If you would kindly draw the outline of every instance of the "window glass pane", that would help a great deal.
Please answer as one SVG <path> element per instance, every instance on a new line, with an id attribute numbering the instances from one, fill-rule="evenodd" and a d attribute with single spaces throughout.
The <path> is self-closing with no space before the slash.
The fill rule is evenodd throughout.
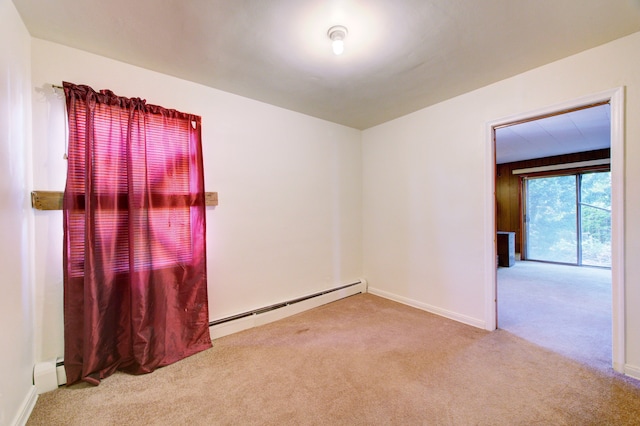
<path id="1" fill-rule="evenodd" d="M 577 233 L 576 176 L 568 176 L 533 178 L 527 180 L 526 194 L 527 218 L 527 255 L 528 259 L 577 264 Z"/>
<path id="2" fill-rule="evenodd" d="M 600 172 L 598 173 L 590 173 L 582 175 L 581 186 L 581 228 L 582 250 L 582 265 L 611 267 L 611 183 L 610 172 Z"/>

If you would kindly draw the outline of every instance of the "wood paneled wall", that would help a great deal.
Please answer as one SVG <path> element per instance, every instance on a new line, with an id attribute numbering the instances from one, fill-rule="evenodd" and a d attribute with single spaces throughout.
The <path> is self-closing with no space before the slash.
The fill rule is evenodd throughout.
<path id="1" fill-rule="evenodd" d="M 515 232 L 515 252 L 521 253 L 522 234 L 521 205 L 521 176 L 513 175 L 512 171 L 516 169 L 571 163 L 592 160 L 610 158 L 610 149 L 603 149 L 598 150 L 530 160 L 501 164 L 496 165 L 496 222 L 498 231 L 502 231 Z"/>

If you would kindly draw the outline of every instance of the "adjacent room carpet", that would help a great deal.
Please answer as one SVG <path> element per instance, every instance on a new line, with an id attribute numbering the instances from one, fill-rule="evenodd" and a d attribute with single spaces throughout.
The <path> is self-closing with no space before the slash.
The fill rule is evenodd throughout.
<path id="1" fill-rule="evenodd" d="M 517 261 L 513 267 L 498 269 L 498 327 L 534 343 L 601 370 L 608 370 L 612 368 L 612 308 L 611 269 L 572 266 L 529 261 Z"/>
<path id="2" fill-rule="evenodd" d="M 638 424 L 640 417 L 640 385 L 634 380 L 593 368 L 524 340 L 504 330 L 488 332 L 368 294 L 360 294 L 320 307 L 277 322 L 218 339 L 213 348 L 147 375 L 135 376 L 118 373 L 105 380 L 97 388 L 82 384 L 40 395 L 28 425 L 175 425 L 179 424 L 252 425 L 364 425 L 387 424 L 410 425 L 514 425 L 551 424 L 555 425 Z"/>

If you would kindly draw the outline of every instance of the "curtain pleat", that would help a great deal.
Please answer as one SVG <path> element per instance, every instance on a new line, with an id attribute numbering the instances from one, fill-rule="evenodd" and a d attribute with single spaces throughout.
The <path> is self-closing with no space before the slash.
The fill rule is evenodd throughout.
<path id="1" fill-rule="evenodd" d="M 206 268 L 205 234 L 206 230 L 203 167 L 200 117 L 148 104 L 143 99 L 118 97 L 110 91 L 97 92 L 89 87 L 64 82 L 68 114 L 69 134 L 68 171 L 63 203 L 64 249 L 64 290 L 65 368 L 69 385 L 82 380 L 95 384 L 118 369 L 137 374 L 147 373 L 210 347 Z"/>

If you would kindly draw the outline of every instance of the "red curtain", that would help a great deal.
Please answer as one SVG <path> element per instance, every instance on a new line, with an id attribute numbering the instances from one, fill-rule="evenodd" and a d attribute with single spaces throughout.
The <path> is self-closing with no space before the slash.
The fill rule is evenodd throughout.
<path id="1" fill-rule="evenodd" d="M 64 362 L 68 385 L 81 380 L 94 384 L 118 370 L 136 374 L 147 373 L 210 347 L 206 270 L 205 235 L 205 209 L 200 117 L 148 104 L 143 99 L 118 97 L 109 91 L 96 92 L 89 87 L 64 82 L 68 115 L 69 133 L 68 170 L 63 205 L 64 237 L 64 326 L 65 348 Z"/>

